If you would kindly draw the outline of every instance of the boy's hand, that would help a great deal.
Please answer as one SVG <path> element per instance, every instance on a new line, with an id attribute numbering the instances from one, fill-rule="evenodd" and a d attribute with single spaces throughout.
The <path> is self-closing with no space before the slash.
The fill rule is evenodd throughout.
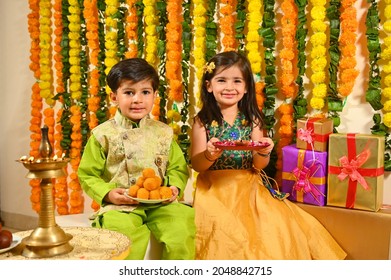
<path id="1" fill-rule="evenodd" d="M 114 188 L 116 189 L 112 189 L 105 197 L 105 201 L 117 205 L 129 204 L 131 205 L 135 204 L 139 204 L 139 202 L 132 199 L 127 196 L 123 195 L 128 191 L 126 189 L 120 188 Z"/>
<path id="2" fill-rule="evenodd" d="M 170 188 L 172 191 L 172 196 L 168 201 L 162 202 L 165 203 L 170 203 L 176 200 L 179 194 L 179 189 L 175 186 L 170 186 Z"/>

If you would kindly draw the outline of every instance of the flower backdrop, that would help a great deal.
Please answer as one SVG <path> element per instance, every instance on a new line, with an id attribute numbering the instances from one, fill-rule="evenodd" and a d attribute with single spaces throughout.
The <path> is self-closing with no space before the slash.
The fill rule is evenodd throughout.
<path id="1" fill-rule="evenodd" d="M 54 186 L 55 205 L 59 215 L 84 213 L 84 197 L 76 173 L 84 146 L 92 129 L 113 116 L 117 107 L 111 105 L 105 79 L 112 66 L 124 58 L 141 57 L 156 67 L 160 76 L 159 96 L 154 105 L 152 117 L 170 125 L 187 159 L 190 140 L 191 120 L 200 107 L 199 89 L 205 63 L 215 54 L 222 51 L 234 50 L 247 54 L 256 80 L 257 105 L 264 112 L 266 125 L 265 132 L 277 142 L 267 172 L 280 183 L 282 159 L 281 151 L 284 146 L 295 142 L 296 132 L 296 122 L 299 118 L 311 116 L 332 118 L 336 133 L 341 123 L 340 115 L 353 90 L 357 76 L 361 73 L 368 81 L 367 88 L 362 90 L 362 94 L 373 109 L 373 126 L 369 132 L 386 136 L 385 169 L 390 172 L 391 167 L 389 130 L 391 123 L 391 1 L 361 0 L 138 0 L 29 0 L 28 28 L 31 40 L 30 68 L 36 80 L 31 89 L 30 156 L 38 156 L 41 137 L 40 127 L 47 125 L 49 129 L 49 138 L 57 156 L 66 155 L 70 160 L 67 177 L 55 179 Z M 358 36 L 364 36 L 367 42 L 368 70 L 357 69 L 356 54 L 356 44 Z M 31 201 L 34 211 L 39 211 L 40 185 L 38 180 L 31 180 Z M 358 25 L 356 4 L 367 6 L 364 30 Z M 94 201 L 90 207 L 97 210 L 98 206 Z"/>

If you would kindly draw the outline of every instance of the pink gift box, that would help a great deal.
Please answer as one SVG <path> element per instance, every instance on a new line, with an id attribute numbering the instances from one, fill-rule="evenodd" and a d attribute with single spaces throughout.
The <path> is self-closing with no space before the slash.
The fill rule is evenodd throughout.
<path id="1" fill-rule="evenodd" d="M 327 160 L 328 152 L 323 152 L 306 150 L 297 148 L 295 144 L 283 147 L 282 152 L 282 158 L 283 162 L 282 167 L 282 180 L 281 191 L 290 194 L 288 198 L 289 200 L 320 206 L 326 205 L 326 195 L 327 191 L 326 187 L 327 177 Z"/>

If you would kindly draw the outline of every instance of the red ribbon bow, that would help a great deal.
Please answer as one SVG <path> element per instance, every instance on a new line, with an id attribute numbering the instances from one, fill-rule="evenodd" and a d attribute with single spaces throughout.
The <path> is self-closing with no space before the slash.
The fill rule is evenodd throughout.
<path id="1" fill-rule="evenodd" d="M 339 180 L 343 180 L 347 177 L 351 178 L 350 179 L 350 180 L 359 182 L 363 187 L 365 190 L 369 190 L 370 188 L 365 179 L 360 173 L 358 170 L 368 159 L 370 156 L 370 149 L 366 149 L 361 153 L 354 159 L 353 159 L 349 162 L 348 156 L 344 156 L 339 159 L 340 164 L 342 168 L 338 176 Z"/>

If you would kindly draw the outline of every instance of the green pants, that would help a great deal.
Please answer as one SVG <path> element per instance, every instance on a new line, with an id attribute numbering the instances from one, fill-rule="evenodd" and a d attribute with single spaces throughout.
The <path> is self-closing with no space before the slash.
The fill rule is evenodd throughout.
<path id="1" fill-rule="evenodd" d="M 95 219 L 92 225 L 94 227 L 112 230 L 125 234 L 131 241 L 131 245 L 130 252 L 126 259 L 140 260 L 144 259 L 151 232 L 158 242 L 163 245 L 162 259 L 167 260 L 193 260 L 195 257 L 195 236 L 194 209 L 184 204 L 174 202 L 157 206 L 138 206 L 133 212 L 124 212 L 112 210 L 105 213 Z"/>

